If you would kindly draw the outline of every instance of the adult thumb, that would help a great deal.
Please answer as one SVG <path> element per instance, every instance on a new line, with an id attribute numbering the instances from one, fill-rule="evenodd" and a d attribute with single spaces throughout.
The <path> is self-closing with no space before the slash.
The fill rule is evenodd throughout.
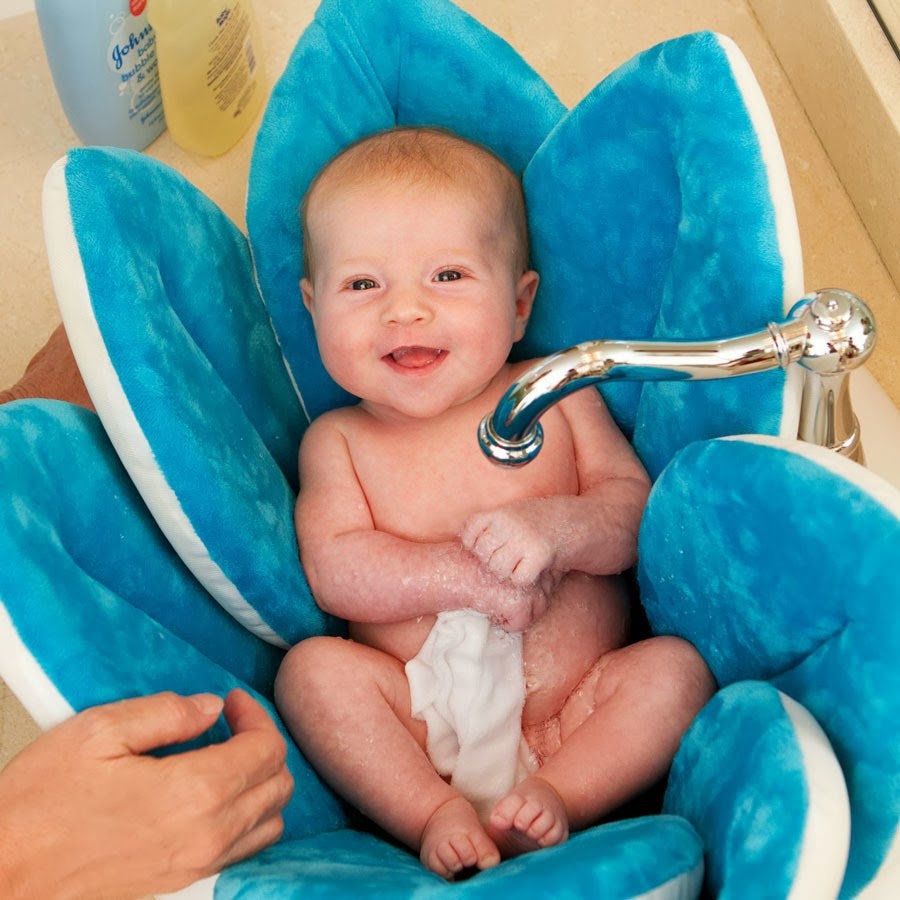
<path id="1" fill-rule="evenodd" d="M 222 711 L 224 703 L 220 697 L 206 693 L 184 696 L 171 692 L 162 693 L 115 702 L 91 711 L 101 716 L 104 726 L 101 730 L 107 743 L 107 748 L 114 754 L 138 754 L 192 739 L 200 735 L 212 725 Z"/>

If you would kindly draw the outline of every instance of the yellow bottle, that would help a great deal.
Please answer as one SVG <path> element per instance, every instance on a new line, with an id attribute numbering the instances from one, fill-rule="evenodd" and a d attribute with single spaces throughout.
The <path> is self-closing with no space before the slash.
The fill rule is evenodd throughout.
<path id="1" fill-rule="evenodd" d="M 207 156 L 219 156 L 236 143 L 254 120 L 264 100 L 265 83 L 258 26 L 250 0 L 149 0 L 147 8 L 149 20 L 155 31 L 161 91 L 167 125 L 175 141 L 186 150 Z"/>

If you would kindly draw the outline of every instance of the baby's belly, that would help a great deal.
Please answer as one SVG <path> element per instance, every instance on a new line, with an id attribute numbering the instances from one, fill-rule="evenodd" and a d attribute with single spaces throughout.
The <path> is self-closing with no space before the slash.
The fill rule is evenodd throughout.
<path id="1" fill-rule="evenodd" d="M 563 579 L 545 615 L 525 633 L 523 643 L 524 670 L 526 697 L 523 719 L 524 726 L 541 724 L 557 714 L 592 666 L 603 654 L 626 643 L 628 630 L 628 603 L 620 579 L 571 573 Z M 424 616 L 417 619 L 389 625 L 352 624 L 350 633 L 353 639 L 385 651 L 404 663 L 417 654 L 435 621 L 435 616 Z"/>
<path id="2" fill-rule="evenodd" d="M 603 654 L 626 643 L 629 622 L 627 597 L 620 579 L 571 573 L 561 584 L 547 613 L 524 634 L 523 648 L 526 700 L 523 715 L 523 726 L 542 724 L 557 714 L 591 668 Z"/>

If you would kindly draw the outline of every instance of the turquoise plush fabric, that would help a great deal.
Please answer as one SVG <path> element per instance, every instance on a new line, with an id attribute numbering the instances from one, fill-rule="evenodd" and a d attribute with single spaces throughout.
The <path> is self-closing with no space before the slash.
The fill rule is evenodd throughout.
<path id="1" fill-rule="evenodd" d="M 281 652 L 251 635 L 221 609 L 184 567 L 152 519 L 93 413 L 52 401 L 19 401 L 0 408 L 0 613 L 0 676 L 15 689 L 27 707 L 39 711 L 47 707 L 45 679 L 52 683 L 71 709 L 79 710 L 104 702 L 166 690 L 189 694 L 206 690 L 223 696 L 235 686 L 250 690 L 278 721 L 270 699 Z M 285 834 L 297 838 L 344 825 L 345 817 L 339 804 L 290 742 L 288 763 L 297 787 L 285 815 Z M 197 742 L 221 741 L 228 733 L 223 719 Z M 21 664 L 21 645 L 34 664 L 26 670 Z M 44 727 L 55 723 L 42 716 Z"/>
<path id="2" fill-rule="evenodd" d="M 694 443 L 683 450 L 655 483 L 641 528 L 641 596 L 655 632 L 681 634 L 697 646 L 722 686 L 744 679 L 767 680 L 808 709 L 825 730 L 843 770 L 850 796 L 852 827 L 850 854 L 842 896 L 853 897 L 875 878 L 880 885 L 899 883 L 895 860 L 881 870 L 900 829 L 900 740 L 896 724 L 900 717 L 900 620 L 893 605 L 900 592 L 900 493 L 856 464 L 816 447 L 786 442 L 737 439 Z"/>
<path id="3" fill-rule="evenodd" d="M 764 154 L 773 154 L 778 144 L 769 121 L 751 118 L 747 107 L 764 107 L 755 84 L 734 67 L 736 48 L 722 36 L 702 32 L 646 50 L 603 81 L 560 122 L 529 163 L 525 176 L 535 266 L 543 278 L 534 314 L 518 354 L 522 358 L 542 356 L 587 339 L 711 340 L 762 330 L 767 322 L 785 319 L 785 295 L 795 301 L 803 291 L 797 278 L 800 250 L 794 235 L 777 239 L 776 203 L 781 203 L 775 160 L 767 166 Z M 784 410 L 785 375 L 781 370 L 728 381 L 698 382 L 603 383 L 600 391 L 654 478 L 679 448 L 692 440 L 739 432 L 796 434 L 796 422 Z"/>
<path id="4" fill-rule="evenodd" d="M 507 893 L 529 898 L 602 896 L 606 900 L 685 898 L 698 896 L 703 874 L 702 846 L 692 828 L 679 816 L 659 816 L 620 822 L 574 835 L 566 844 L 536 854 L 512 860 L 467 881 L 451 885 L 421 867 L 410 855 L 369 835 L 347 830 L 326 834 L 270 849 L 224 873 L 216 885 L 215 900 L 236 900 L 250 896 L 256 900 L 291 900 L 371 896 L 388 900 L 414 897 L 426 900 L 456 897 L 472 900 L 497 897 Z"/>
<path id="5" fill-rule="evenodd" d="M 664 811 L 685 816 L 697 827 L 706 848 L 706 883 L 712 895 L 722 900 L 799 896 L 806 897 L 835 897 L 839 893 L 849 844 L 849 815 L 845 783 L 833 752 L 807 712 L 795 706 L 791 713 L 784 707 L 791 704 L 771 684 L 741 681 L 720 691 L 698 716 L 682 742 L 668 779 Z"/>
<path id="6" fill-rule="evenodd" d="M 72 257 L 57 263 L 56 280 L 66 282 L 83 272 L 87 291 L 68 304 L 60 297 L 72 344 L 89 390 L 122 459 L 170 540 L 204 585 L 239 619 L 247 609 L 260 615 L 263 635 L 287 645 L 309 635 L 339 629 L 315 607 L 299 562 L 292 516 L 296 485 L 297 446 L 306 423 L 255 285 L 247 240 L 213 203 L 173 170 L 133 151 L 95 148 L 71 151 L 65 165 L 48 176 L 48 192 L 71 212 Z M 109 226 L 123 215 L 166 224 L 157 230 Z"/>
<path id="7" fill-rule="evenodd" d="M 0 441 L 12 483 L 0 579 L 0 635 L 24 647 L 42 676 L 24 689 L 26 704 L 38 707 L 49 683 L 75 709 L 113 697 L 165 688 L 222 690 L 241 681 L 265 690 L 279 651 L 243 634 L 190 578 L 184 566 L 227 611 L 276 644 L 339 627 L 316 610 L 300 569 L 291 520 L 296 445 L 309 418 L 348 399 L 324 374 L 300 297 L 301 239 L 297 206 L 313 174 L 328 157 L 357 137 L 395 123 L 446 125 L 493 147 L 523 173 L 542 287 L 522 354 L 543 353 L 592 338 L 716 338 L 761 328 L 799 294 L 796 231 L 772 125 L 760 116 L 760 95 L 731 42 L 708 33 L 666 42 L 614 73 L 570 113 L 508 45 L 445 0 L 325 0 L 274 89 L 254 150 L 247 213 L 252 248 L 222 213 L 173 171 L 138 154 L 93 148 L 73 152 L 48 180 L 46 199 L 51 266 L 67 331 L 104 427 L 141 500 L 114 464 L 95 419 L 58 407 L 18 405 L 0 417 Z M 710 451 L 740 458 L 714 457 L 714 477 L 682 446 L 695 439 L 742 431 L 773 434 L 790 429 L 792 393 L 778 373 L 739 383 L 607 387 L 607 399 L 654 475 L 676 457 L 660 479 L 641 540 L 642 580 L 655 627 L 695 638 L 723 684 L 742 678 L 775 679 L 823 720 L 850 785 L 854 825 L 846 895 L 871 879 L 888 852 L 898 804 L 880 782 L 896 778 L 897 762 L 881 705 L 881 668 L 871 664 L 865 638 L 848 626 L 835 604 L 813 604 L 796 579 L 771 580 L 770 546 L 803 548 L 813 527 L 809 509 L 828 508 L 841 478 L 806 470 L 804 457 L 750 444 Z M 684 821 L 666 818 L 651 825 L 596 828 L 548 854 L 529 855 L 466 883 L 470 894 L 516 888 L 527 896 L 695 896 L 699 874 L 696 837 Z M 335 801 L 292 750 L 299 793 L 291 809 L 290 835 L 312 835 L 307 841 L 284 843 L 221 877 L 217 896 L 287 897 L 296 877 L 310 893 L 357 895 L 363 877 L 382 882 L 397 865 L 401 893 L 444 891 L 410 856 L 372 838 L 346 831 Z M 61 534 L 76 531 L 80 506 L 66 497 L 91 505 L 93 534 L 117 535 L 114 573 L 95 560 L 72 563 Z M 871 614 L 872 569 L 842 572 L 861 623 L 876 623 L 874 655 L 896 643 L 889 623 Z M 864 497 L 849 515 L 863 530 L 835 526 L 849 557 L 865 556 L 858 544 L 871 528 L 896 535 L 896 517 L 881 516 Z M 749 834 L 786 874 L 783 837 L 808 826 L 799 814 L 786 816 L 776 836 Z M 726 820 L 733 805 L 759 795 L 756 782 L 722 796 L 716 815 Z M 771 525 L 769 497 L 793 497 Z M 641 878 L 609 884 L 637 861 Z M 841 688 L 838 673 L 846 663 L 857 669 Z M 164 542 L 140 510 L 143 502 L 159 526 Z M 857 711 L 875 711 L 855 734 Z M 72 661 L 90 656 L 97 662 L 82 672 Z M 793 597 L 772 610 L 770 596 Z M 657 855 L 647 868 L 645 839 Z M 160 227 L 131 229 L 134 219 Z"/>

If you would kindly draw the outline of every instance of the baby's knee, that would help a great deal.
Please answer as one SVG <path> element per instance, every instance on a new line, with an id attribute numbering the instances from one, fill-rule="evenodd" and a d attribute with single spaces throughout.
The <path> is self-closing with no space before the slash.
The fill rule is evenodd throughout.
<path id="1" fill-rule="evenodd" d="M 695 713 L 712 697 L 716 689 L 716 682 L 705 660 L 691 643 L 681 638 L 673 636 L 662 636 L 651 639 L 654 651 L 655 664 L 659 669 L 659 675 L 670 688 L 672 702 L 682 706 L 686 711 Z"/>
<path id="2" fill-rule="evenodd" d="M 302 694 L 308 704 L 313 698 L 323 695 L 327 696 L 332 692 L 335 677 L 340 671 L 348 648 L 341 646 L 351 643 L 340 638 L 332 637 L 312 637 L 299 642 L 290 649 L 280 665 L 275 684 L 275 697 L 277 706 L 284 708 L 292 706 L 292 699 Z"/>

